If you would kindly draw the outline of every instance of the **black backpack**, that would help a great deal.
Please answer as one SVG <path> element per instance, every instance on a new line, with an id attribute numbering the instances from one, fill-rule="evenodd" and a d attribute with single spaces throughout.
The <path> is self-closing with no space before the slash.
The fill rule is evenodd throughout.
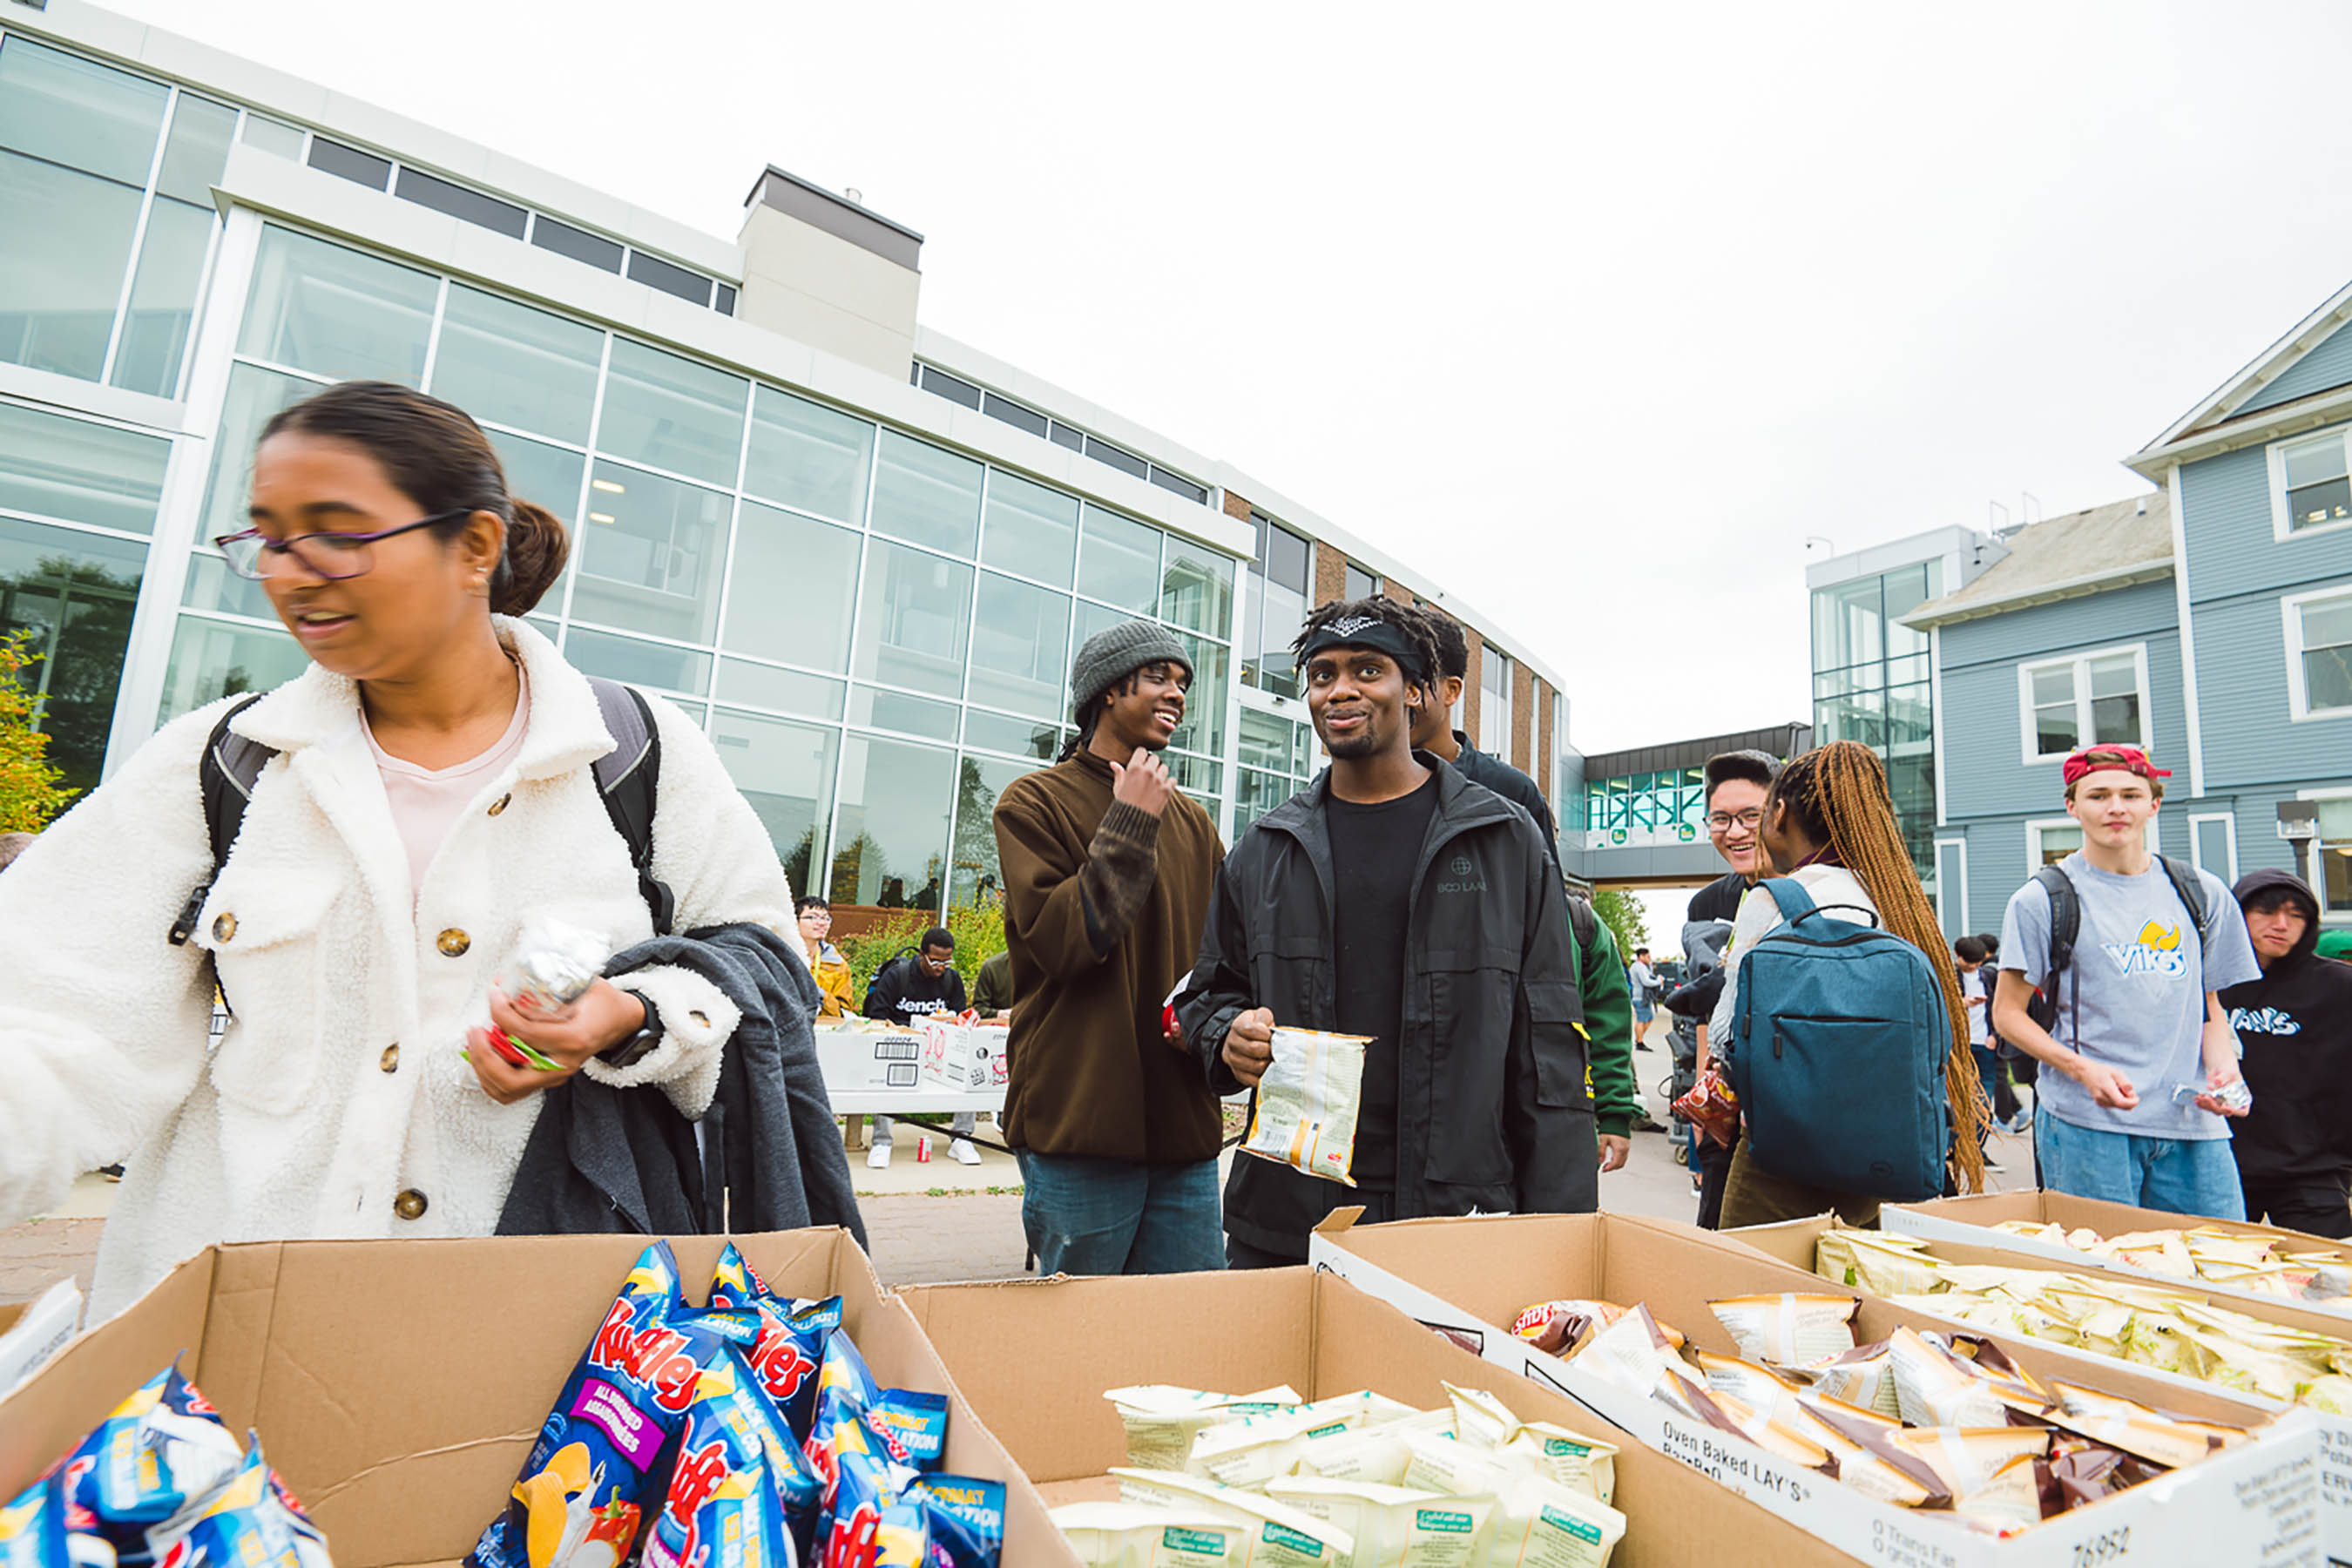
<path id="1" fill-rule="evenodd" d="M 2075 885 L 2055 863 L 2038 868 L 2032 879 L 2045 889 L 2051 908 L 2050 944 L 2046 969 L 2040 989 L 2028 1005 L 2028 1016 L 2038 1026 L 2053 1036 L 2059 1010 L 2058 988 L 2061 978 L 2070 970 L 2081 920 L 2081 901 Z M 2189 915 L 2199 935 L 2200 962 L 2203 941 L 2209 932 L 2211 917 L 2199 874 L 2193 867 L 2163 856 L 2155 857 Z M 2073 989 L 2073 1013 L 2079 1022 L 2079 977 Z"/>
<path id="2" fill-rule="evenodd" d="M 592 773 L 613 826 L 626 844 L 656 936 L 670 934 L 675 913 L 675 894 L 652 873 L 653 833 L 660 766 L 659 733 L 646 698 L 633 689 L 603 678 L 589 677 L 605 728 L 618 743 L 592 765 Z M 213 856 L 212 869 L 191 893 L 168 933 L 172 945 L 184 946 L 194 931 L 204 904 L 237 837 L 254 784 L 277 751 L 230 730 L 231 721 L 264 696 L 254 693 L 225 712 L 211 731 L 200 763 L 200 790 Z"/>

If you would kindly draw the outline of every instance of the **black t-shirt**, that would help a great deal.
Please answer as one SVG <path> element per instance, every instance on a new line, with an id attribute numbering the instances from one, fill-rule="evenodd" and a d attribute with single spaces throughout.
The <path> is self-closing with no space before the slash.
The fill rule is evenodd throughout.
<path id="1" fill-rule="evenodd" d="M 1686 921 L 1719 920 L 1728 921 L 1736 919 L 1738 904 L 1751 885 L 1741 873 L 1732 871 L 1706 885 L 1692 897 L 1687 907 Z"/>
<path id="2" fill-rule="evenodd" d="M 1334 870 L 1335 986 L 1338 1032 L 1371 1037 L 1367 1051 L 1351 1172 L 1359 1186 L 1377 1192 L 1394 1190 L 1405 955 L 1412 879 L 1437 801 L 1437 780 L 1433 774 L 1420 789 L 1396 799 L 1373 805 L 1352 804 L 1328 795 L 1327 816 Z"/>

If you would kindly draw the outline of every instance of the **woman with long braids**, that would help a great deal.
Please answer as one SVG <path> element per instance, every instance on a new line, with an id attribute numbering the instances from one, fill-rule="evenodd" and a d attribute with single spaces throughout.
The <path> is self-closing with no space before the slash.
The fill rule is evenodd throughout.
<path id="1" fill-rule="evenodd" d="M 1880 927 L 1919 948 L 1937 975 L 1951 1033 L 1945 1074 L 1954 1132 L 1950 1159 L 1968 1191 L 1982 1187 L 1982 1136 L 1989 1113 L 1969 1047 L 1966 1012 L 1953 956 L 1916 875 L 1895 817 L 1883 765 L 1874 752 L 1857 742 L 1839 740 L 1793 760 L 1782 769 L 1766 795 L 1759 839 L 1775 874 L 1798 882 L 1827 917 L 1858 924 L 1874 918 Z M 1730 1171 L 1721 1221 L 1725 1228 L 1810 1216 L 1832 1209 L 1853 1226 L 1874 1226 L 1880 1201 L 1873 1194 L 1829 1191 L 1774 1175 L 1753 1162 L 1751 1142 L 1743 1141 Z M 1740 904 L 1726 961 L 1727 981 L 1708 1037 L 1728 1047 L 1736 1015 L 1738 957 L 1782 921 L 1769 890 L 1752 889 Z"/>

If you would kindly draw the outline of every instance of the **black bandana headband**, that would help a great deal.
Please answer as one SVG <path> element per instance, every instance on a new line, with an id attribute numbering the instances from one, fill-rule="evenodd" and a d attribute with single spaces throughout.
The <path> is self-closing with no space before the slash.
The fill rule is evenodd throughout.
<path id="1" fill-rule="evenodd" d="M 1393 622 L 1370 616 L 1354 616 L 1335 621 L 1315 629 L 1296 652 L 1295 667 L 1302 669 L 1318 654 L 1333 647 L 1359 647 L 1377 650 L 1394 659 L 1411 685 L 1427 687 L 1428 674 L 1420 654 L 1404 630 Z"/>

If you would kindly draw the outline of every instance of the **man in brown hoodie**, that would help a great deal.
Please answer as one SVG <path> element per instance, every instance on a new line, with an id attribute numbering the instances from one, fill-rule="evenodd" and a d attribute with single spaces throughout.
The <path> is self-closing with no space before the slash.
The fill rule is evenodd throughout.
<path id="1" fill-rule="evenodd" d="M 1223 1127 L 1201 1062 L 1162 1027 L 1163 1002 L 1193 965 L 1223 848 L 1208 814 L 1178 789 L 1157 755 L 1181 723 L 1193 669 L 1174 634 L 1140 619 L 1097 633 L 1081 647 L 1071 678 L 1078 734 L 1055 767 L 1019 778 L 1005 788 L 994 811 L 1015 1000 L 1007 1050 L 1009 1079 L 1003 1128 L 1024 1170 L 1024 1226 L 1042 1275 L 1181 1272 L 1224 1266 L 1216 1170 Z"/>

